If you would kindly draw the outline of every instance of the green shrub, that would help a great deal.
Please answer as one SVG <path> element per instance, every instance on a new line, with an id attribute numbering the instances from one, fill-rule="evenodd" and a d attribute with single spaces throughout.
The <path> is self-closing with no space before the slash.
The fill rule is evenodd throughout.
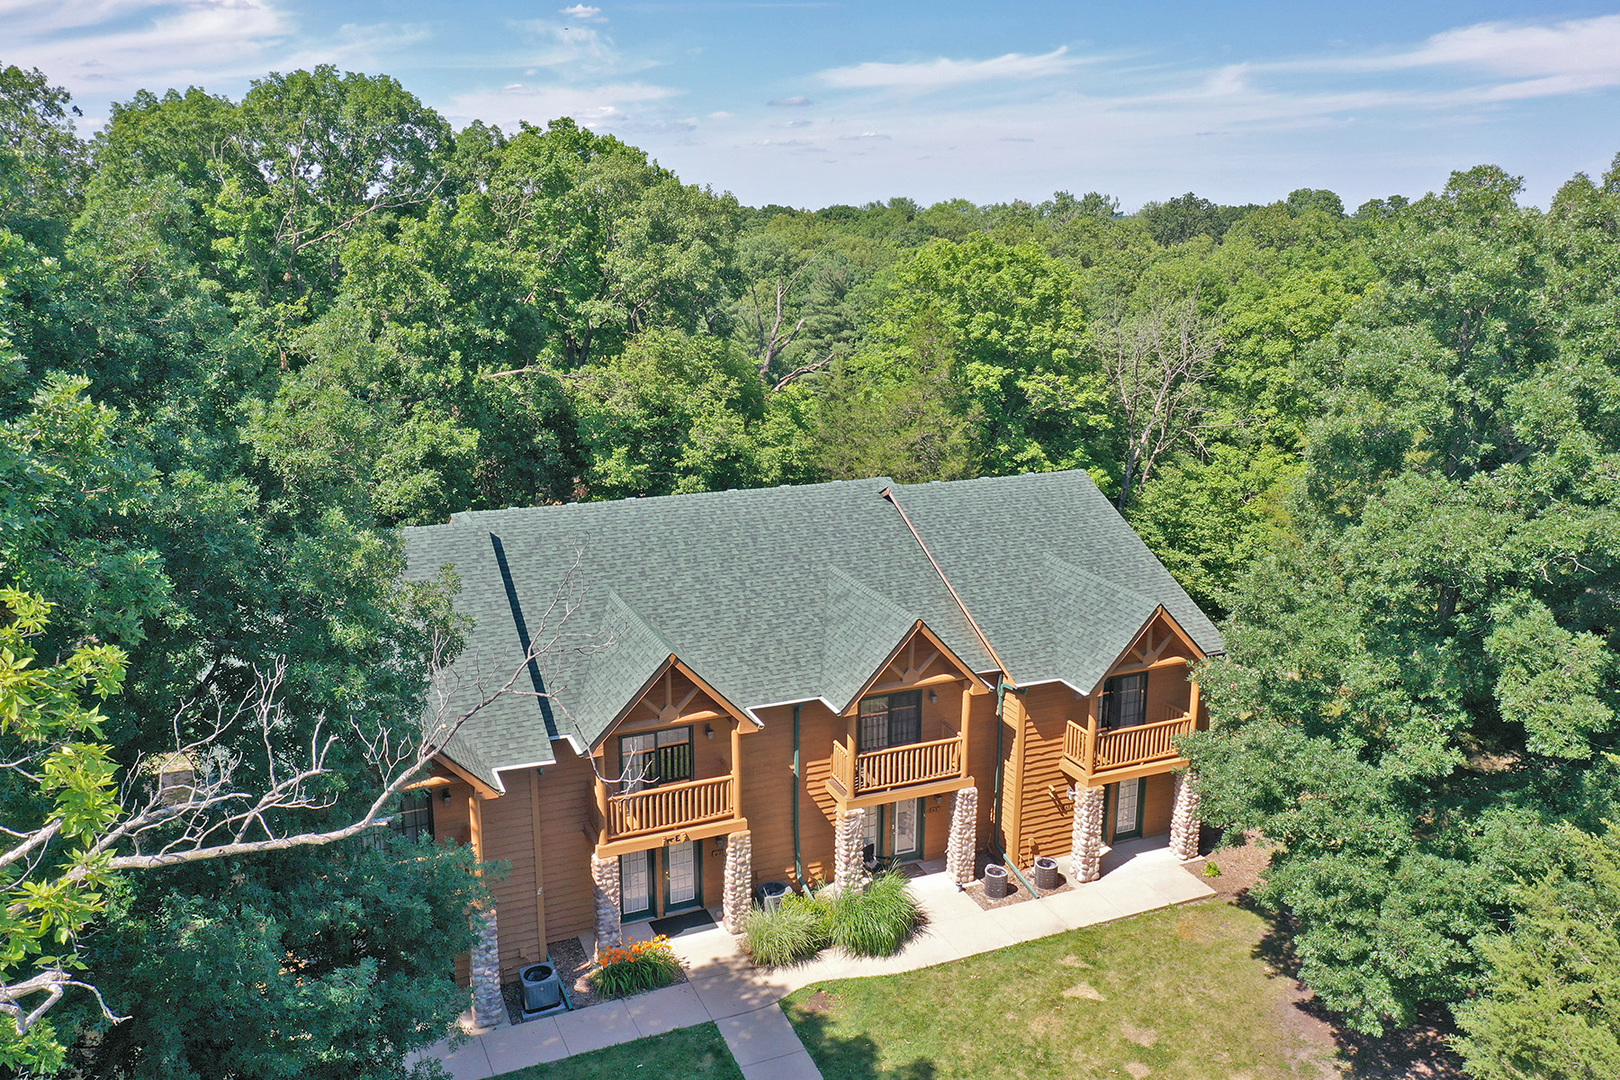
<path id="1" fill-rule="evenodd" d="M 626 948 L 599 949 L 596 957 L 597 969 L 587 977 L 597 995 L 608 998 L 621 997 L 670 985 L 675 981 L 680 971 L 680 965 L 666 937 L 661 935 L 651 940 L 636 942 Z"/>
<path id="2" fill-rule="evenodd" d="M 832 941 L 855 955 L 877 957 L 893 955 L 920 924 L 920 910 L 908 887 L 904 875 L 892 870 L 875 877 L 865 891 L 846 891 L 833 902 L 829 929 Z"/>
<path id="3" fill-rule="evenodd" d="M 789 894 L 785 896 L 774 910 L 756 909 L 750 912 L 745 925 L 744 947 L 755 963 L 767 966 L 779 966 L 793 963 L 811 957 L 829 944 L 830 903 L 822 899 Z"/>

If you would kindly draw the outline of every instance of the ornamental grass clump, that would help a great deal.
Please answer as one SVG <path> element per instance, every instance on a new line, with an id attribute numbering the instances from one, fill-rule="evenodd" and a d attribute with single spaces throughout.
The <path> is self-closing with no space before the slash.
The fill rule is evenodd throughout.
<path id="1" fill-rule="evenodd" d="M 864 891 L 846 891 L 833 900 L 829 929 L 832 941 L 856 956 L 881 957 L 893 955 L 921 923 L 921 913 L 902 873 L 892 870 L 875 877 Z"/>
<path id="2" fill-rule="evenodd" d="M 757 965 L 780 966 L 794 963 L 814 955 L 830 943 L 829 926 L 832 905 L 825 899 L 787 894 L 773 910 L 757 908 L 750 912 L 745 925 L 744 947 Z"/>
<path id="3" fill-rule="evenodd" d="M 676 980 L 680 971 L 679 963 L 666 936 L 660 935 L 650 940 L 636 942 L 627 947 L 612 947 L 598 950 L 596 956 L 597 969 L 589 974 L 589 982 L 595 992 L 605 998 L 622 997 L 670 985 Z"/>

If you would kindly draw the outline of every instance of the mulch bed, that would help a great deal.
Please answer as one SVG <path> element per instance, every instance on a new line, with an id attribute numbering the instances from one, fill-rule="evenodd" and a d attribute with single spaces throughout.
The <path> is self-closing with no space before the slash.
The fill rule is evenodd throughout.
<path id="1" fill-rule="evenodd" d="M 568 992 L 567 996 L 576 1011 L 602 1001 L 592 990 L 587 977 L 591 967 L 591 959 L 576 936 L 548 943 L 549 961 L 557 970 Z M 520 983 L 515 981 L 503 984 L 502 991 L 510 1022 L 515 1025 L 537 1017 L 527 1017 L 523 1015 Z M 681 967 L 671 985 L 687 982 L 685 970 Z"/>
<path id="2" fill-rule="evenodd" d="M 1026 889 L 1017 877 L 1009 872 L 1007 881 L 1008 891 L 1007 896 L 992 900 L 985 895 L 983 879 L 985 866 L 993 861 L 987 852 L 980 852 L 975 861 L 975 881 L 964 887 L 964 891 L 983 911 L 1006 907 L 1032 899 L 1070 891 L 1073 887 L 1068 878 L 1059 870 L 1057 887 L 1043 892 Z M 1033 886 L 1033 870 L 1021 871 Z"/>

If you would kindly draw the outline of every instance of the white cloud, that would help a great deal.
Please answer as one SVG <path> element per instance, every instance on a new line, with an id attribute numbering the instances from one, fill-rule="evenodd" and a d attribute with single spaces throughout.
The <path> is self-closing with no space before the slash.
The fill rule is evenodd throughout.
<path id="1" fill-rule="evenodd" d="M 601 8 L 580 3 L 576 3 L 570 6 L 559 9 L 560 14 L 576 22 L 604 22 L 608 21 L 602 12 Z"/>
<path id="2" fill-rule="evenodd" d="M 1546 24 L 1491 22 L 1441 32 L 1410 50 L 1376 52 L 1361 56 L 1308 59 L 1262 65 L 1275 72 L 1388 72 L 1443 68 L 1473 69 L 1489 76 L 1523 81 L 1498 85 L 1494 92 L 1498 97 L 1513 98 L 1554 95 L 1601 87 L 1620 85 L 1620 14 Z"/>
<path id="3" fill-rule="evenodd" d="M 817 76 L 825 85 L 840 89 L 896 89 L 925 92 L 996 81 L 1032 81 L 1067 74 L 1080 65 L 1080 59 L 1068 55 L 1066 46 L 1037 56 L 1013 53 L 986 60 L 957 60 L 938 58 L 928 61 L 901 63 L 867 62 L 853 66 L 828 69 Z"/>
<path id="4" fill-rule="evenodd" d="M 370 66 L 381 53 L 425 37 L 423 28 L 388 24 L 363 26 L 349 25 L 315 39 L 303 35 L 295 18 L 274 0 L 0 0 L 0 25 L 5 27 L 5 61 L 42 69 L 50 80 L 69 89 L 84 107 L 93 111 L 103 102 L 126 98 L 137 90 L 202 85 L 215 90 L 239 90 L 245 81 L 268 72 L 331 63 L 347 66 Z"/>
<path id="5" fill-rule="evenodd" d="M 771 99 L 766 104 L 772 107 L 807 107 L 813 104 L 812 100 L 804 96 L 793 96 Z"/>

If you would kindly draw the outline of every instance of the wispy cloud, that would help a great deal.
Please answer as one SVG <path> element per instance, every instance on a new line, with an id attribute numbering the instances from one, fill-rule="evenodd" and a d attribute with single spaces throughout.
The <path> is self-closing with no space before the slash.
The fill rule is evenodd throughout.
<path id="1" fill-rule="evenodd" d="M 956 60 L 944 58 L 904 63 L 870 62 L 822 71 L 817 77 L 827 86 L 839 89 L 883 88 L 925 92 L 998 81 L 1026 81 L 1046 79 L 1072 72 L 1083 61 L 1068 54 L 1067 46 L 1039 55 L 1012 53 L 986 60 Z"/>
<path id="2" fill-rule="evenodd" d="M 765 103 L 769 106 L 776 107 L 798 108 L 812 106 L 814 103 L 810 98 L 803 96 L 773 98 Z"/>
<path id="3" fill-rule="evenodd" d="M 383 54 L 426 37 L 423 27 L 397 24 L 347 25 L 316 37 L 305 37 L 293 15 L 273 0 L 0 0 L 0 26 L 4 26 L 5 61 L 41 68 L 53 82 L 64 85 L 89 109 L 141 90 L 240 82 L 275 69 L 285 70 L 322 63 L 367 66 Z"/>
<path id="4" fill-rule="evenodd" d="M 514 83 L 495 91 L 476 91 L 455 96 L 445 110 L 452 120 L 463 123 L 477 118 L 509 129 L 521 121 L 539 124 L 567 115 L 586 127 L 646 130 L 690 129 L 696 122 L 689 119 L 675 120 L 656 106 L 680 95 L 678 89 L 636 82 L 624 82 L 585 86 L 562 83 L 545 85 Z"/>

